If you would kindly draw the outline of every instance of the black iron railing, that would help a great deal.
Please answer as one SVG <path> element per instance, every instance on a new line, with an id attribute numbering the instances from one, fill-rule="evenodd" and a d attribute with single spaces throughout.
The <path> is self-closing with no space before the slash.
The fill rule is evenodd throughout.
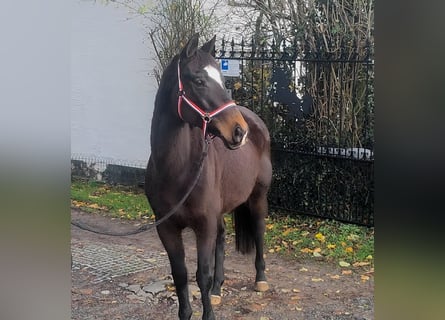
<path id="1" fill-rule="evenodd" d="M 374 159 L 374 65 L 371 55 L 371 47 L 368 42 L 366 50 L 350 55 L 350 48 L 332 53 L 305 51 L 304 46 L 295 44 L 278 46 L 273 43 L 258 45 L 253 42 L 227 43 L 224 39 L 216 53 L 217 59 L 235 61 L 239 66 L 239 75 L 226 77 L 226 87 L 231 90 L 232 97 L 237 103 L 253 110 L 266 122 L 271 134 L 274 175 L 269 197 L 271 207 L 291 212 L 312 215 L 371 226 L 374 222 L 374 181 L 373 177 Z"/>

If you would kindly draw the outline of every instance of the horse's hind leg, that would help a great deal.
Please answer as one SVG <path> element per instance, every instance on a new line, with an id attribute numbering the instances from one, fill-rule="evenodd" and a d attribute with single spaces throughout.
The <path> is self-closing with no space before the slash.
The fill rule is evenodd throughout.
<path id="1" fill-rule="evenodd" d="M 169 225 L 165 222 L 158 227 L 158 234 L 168 254 L 169 260 L 170 260 L 171 270 L 178 298 L 179 306 L 179 310 L 178 314 L 180 320 L 189 320 L 192 315 L 192 311 L 189 299 L 188 284 L 188 276 L 185 261 L 185 256 L 183 243 L 181 234 L 182 230 L 173 226 Z"/>
<path id="2" fill-rule="evenodd" d="M 256 273 L 255 286 L 255 291 L 267 291 L 269 288 L 265 275 L 264 246 L 265 219 L 267 215 L 268 209 L 267 196 L 266 191 L 261 188 L 255 192 L 254 192 L 249 199 L 248 203 L 253 225 L 254 223 L 254 238 L 256 251 L 255 262 Z"/>
<path id="3" fill-rule="evenodd" d="M 215 255 L 215 268 L 213 284 L 211 294 L 211 305 L 217 305 L 221 303 L 221 287 L 224 281 L 224 260 L 225 254 L 224 250 L 225 244 L 225 226 L 224 217 L 222 216 L 218 224 L 218 230 L 216 242 Z"/>

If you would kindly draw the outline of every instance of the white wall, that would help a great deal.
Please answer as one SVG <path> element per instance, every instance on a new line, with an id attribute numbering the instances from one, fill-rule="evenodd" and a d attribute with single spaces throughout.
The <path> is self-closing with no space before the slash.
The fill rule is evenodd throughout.
<path id="1" fill-rule="evenodd" d="M 132 16 L 126 9 L 112 5 L 104 5 L 99 1 L 76 0 L 72 7 L 71 58 L 71 152 L 73 158 L 86 157 L 105 160 L 112 163 L 124 163 L 145 168 L 149 155 L 149 141 L 150 127 L 157 85 L 155 80 L 149 75 L 153 67 L 148 46 L 144 41 L 146 37 L 141 18 Z"/>

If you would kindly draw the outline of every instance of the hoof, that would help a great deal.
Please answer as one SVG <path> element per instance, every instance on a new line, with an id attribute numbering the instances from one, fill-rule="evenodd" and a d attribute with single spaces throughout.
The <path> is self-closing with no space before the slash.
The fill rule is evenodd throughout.
<path id="1" fill-rule="evenodd" d="M 211 295 L 211 305 L 219 305 L 221 302 L 221 296 L 217 295 Z"/>
<path id="2" fill-rule="evenodd" d="M 263 292 L 268 290 L 269 288 L 269 286 L 267 282 L 265 281 L 259 281 L 255 283 L 255 285 L 254 290 L 259 292 Z"/>

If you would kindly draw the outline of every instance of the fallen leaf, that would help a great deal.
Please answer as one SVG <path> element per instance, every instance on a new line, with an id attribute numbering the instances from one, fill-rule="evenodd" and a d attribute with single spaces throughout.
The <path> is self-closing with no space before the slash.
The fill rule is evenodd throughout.
<path id="1" fill-rule="evenodd" d="M 308 248 L 304 248 L 300 250 L 302 253 L 311 253 L 314 251 L 312 249 Z"/>
<path id="2" fill-rule="evenodd" d="M 349 267 L 350 265 L 350 263 L 343 261 L 339 261 L 339 265 L 342 267 Z"/>
<path id="3" fill-rule="evenodd" d="M 365 282 L 369 280 L 371 278 L 369 276 L 363 275 L 362 274 L 361 278 L 363 282 Z"/>
<path id="4" fill-rule="evenodd" d="M 321 233 L 317 233 L 315 236 L 315 238 L 321 242 L 325 242 L 325 236 Z"/>
<path id="5" fill-rule="evenodd" d="M 370 262 L 356 262 L 352 265 L 355 267 L 358 267 L 370 265 Z"/>
<path id="6" fill-rule="evenodd" d="M 300 271 L 305 272 L 309 270 L 303 267 L 298 271 Z"/>
<path id="7" fill-rule="evenodd" d="M 329 249 L 335 249 L 336 247 L 336 245 L 334 244 L 328 244 L 327 247 Z"/>
<path id="8" fill-rule="evenodd" d="M 313 255 L 315 257 L 322 257 L 322 256 L 319 252 L 315 252 L 314 250 Z"/>
<path id="9" fill-rule="evenodd" d="M 165 286 L 167 290 L 167 291 L 172 292 L 176 291 L 175 290 L 175 285 L 172 283 L 170 283 Z"/>
<path id="10" fill-rule="evenodd" d="M 314 282 L 318 282 L 325 281 L 323 279 L 319 278 L 312 278 L 311 280 Z"/>
<path id="11" fill-rule="evenodd" d="M 342 273 L 344 275 L 348 275 L 352 274 L 352 270 L 343 270 Z"/>
<path id="12" fill-rule="evenodd" d="M 288 228 L 284 231 L 283 232 L 283 236 L 287 236 L 288 234 L 297 230 L 298 229 L 292 228 Z"/>
<path id="13" fill-rule="evenodd" d="M 333 275 L 329 277 L 332 279 L 338 279 L 341 277 L 338 275 Z"/>
<path id="14" fill-rule="evenodd" d="M 353 253 L 353 248 L 351 247 L 347 247 L 346 249 L 345 247 L 345 252 L 349 253 Z"/>

